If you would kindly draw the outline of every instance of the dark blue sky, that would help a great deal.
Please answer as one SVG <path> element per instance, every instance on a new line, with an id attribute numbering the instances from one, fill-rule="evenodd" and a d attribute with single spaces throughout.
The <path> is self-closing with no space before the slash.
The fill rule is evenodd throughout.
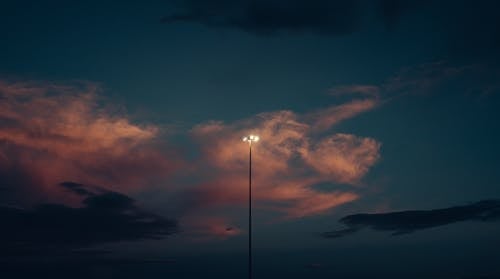
<path id="1" fill-rule="evenodd" d="M 498 128 L 500 97 L 500 24 L 497 1 L 351 1 L 169 0 L 140 3 L 89 1 L 7 1 L 0 6 L 0 215 L 9 229 L 0 234 L 0 268 L 11 278 L 34 278 L 34 274 L 66 278 L 67 274 L 82 274 L 80 278 L 166 278 L 225 278 L 246 276 L 246 187 L 247 147 L 239 139 L 248 133 L 258 133 L 262 140 L 254 148 L 254 196 L 255 278 L 499 278 L 500 210 L 500 132 Z"/>

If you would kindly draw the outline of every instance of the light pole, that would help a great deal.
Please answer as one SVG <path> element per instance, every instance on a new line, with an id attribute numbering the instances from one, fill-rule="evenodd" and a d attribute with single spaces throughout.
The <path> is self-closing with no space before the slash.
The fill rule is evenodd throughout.
<path id="1" fill-rule="evenodd" d="M 244 142 L 248 142 L 249 146 L 249 190 L 248 201 L 249 213 L 248 220 L 249 228 L 248 249 L 249 247 L 248 262 L 248 271 L 249 279 L 252 279 L 252 186 L 251 188 L 252 180 L 252 142 L 258 142 L 259 140 L 259 136 L 254 135 L 250 135 L 242 138 Z"/>

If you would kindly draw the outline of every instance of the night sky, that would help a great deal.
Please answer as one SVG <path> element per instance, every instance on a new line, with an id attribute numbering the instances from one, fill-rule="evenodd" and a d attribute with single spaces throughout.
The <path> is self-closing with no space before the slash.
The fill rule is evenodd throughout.
<path id="1" fill-rule="evenodd" d="M 260 141 L 252 144 L 253 238 L 253 278 L 411 278 L 491 279 L 500 277 L 500 1 L 329 0 L 232 0 L 90 1 L 1 1 L 0 14 L 0 278 L 248 278 L 248 145 L 241 138 L 250 134 L 260 135 Z"/>

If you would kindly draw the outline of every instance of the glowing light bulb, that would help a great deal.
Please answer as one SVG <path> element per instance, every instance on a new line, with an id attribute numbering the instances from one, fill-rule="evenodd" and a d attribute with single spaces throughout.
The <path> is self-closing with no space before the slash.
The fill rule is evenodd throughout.
<path id="1" fill-rule="evenodd" d="M 242 141 L 252 143 L 252 142 L 256 142 L 260 140 L 260 137 L 256 135 L 251 134 L 248 136 L 246 136 L 242 138 Z"/>

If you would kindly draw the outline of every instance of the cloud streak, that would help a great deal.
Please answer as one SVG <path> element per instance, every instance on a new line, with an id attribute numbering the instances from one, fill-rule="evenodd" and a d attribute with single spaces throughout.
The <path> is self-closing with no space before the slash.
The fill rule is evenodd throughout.
<path id="1" fill-rule="evenodd" d="M 363 102 L 359 101 L 349 106 L 357 106 L 361 111 L 365 107 L 368 111 L 372 107 L 380 105 L 394 98 L 409 95 L 420 95 L 424 96 L 433 94 L 448 95 L 457 94 L 490 95 L 498 92 L 500 87 L 498 82 L 500 75 L 495 63 L 489 62 L 484 62 L 464 64 L 453 64 L 446 61 L 442 60 L 419 64 L 402 68 L 380 84 L 358 84 L 340 85 L 332 87 L 329 91 L 329 94 L 337 98 L 362 97 L 366 98 Z M 375 103 L 369 103 L 375 100 L 378 101 Z M 459 85 L 459 89 L 454 89 Z M 452 88 L 455 90 L 448 90 Z"/>
<path id="2" fill-rule="evenodd" d="M 372 214 L 359 214 L 349 215 L 340 219 L 341 223 L 348 227 L 344 229 L 322 233 L 322 236 L 326 238 L 337 238 L 352 234 L 362 229 L 367 228 L 378 231 L 385 231 L 392 232 L 392 235 L 408 234 L 420 230 L 443 226 L 459 222 L 472 221 L 488 222 L 500 220 L 500 200 L 484 200 L 472 204 L 439 209 L 427 210 L 417 210 Z"/>
<path id="3" fill-rule="evenodd" d="M 353 84 L 351 85 L 347 85 L 337 86 L 330 89 L 330 93 L 332 96 L 336 96 L 351 95 L 358 94 L 362 96 L 377 97 L 379 96 L 380 90 L 379 86 L 371 85 L 357 84 Z"/>

